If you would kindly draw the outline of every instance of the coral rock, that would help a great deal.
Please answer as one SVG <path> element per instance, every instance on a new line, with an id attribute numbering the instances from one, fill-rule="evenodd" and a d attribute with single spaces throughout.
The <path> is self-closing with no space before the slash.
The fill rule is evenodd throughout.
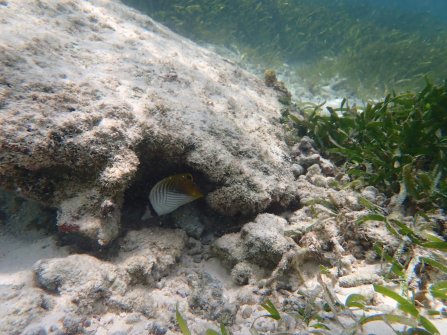
<path id="1" fill-rule="evenodd" d="M 255 220 L 244 225 L 240 233 L 234 234 L 227 234 L 216 240 L 213 246 L 213 250 L 216 256 L 222 259 L 225 263 L 231 267 L 243 261 L 245 261 L 262 267 L 273 268 L 281 259 L 283 254 L 288 251 L 293 243 L 284 236 L 284 229 L 287 223 L 285 219 L 272 214 L 259 214 Z"/>
<path id="2" fill-rule="evenodd" d="M 50 308 L 51 302 L 51 298 L 44 295 L 42 291 L 38 289 L 12 285 L 0 285 L 0 333 L 3 334 L 19 335 L 32 322 L 42 317 Z"/>
<path id="3" fill-rule="evenodd" d="M 151 285 L 167 274 L 177 262 L 180 257 L 187 242 L 187 237 L 184 231 L 156 228 L 151 229 L 145 229 L 138 231 L 130 231 L 120 242 L 120 255 L 116 261 L 130 276 L 133 283 L 141 283 L 147 285 Z"/>
<path id="4" fill-rule="evenodd" d="M 253 263 L 261 266 L 270 267 L 274 266 L 280 261 L 282 256 L 290 247 L 290 243 L 284 236 L 284 228 L 287 223 L 285 219 L 279 217 L 271 214 L 261 214 L 252 222 L 245 225 L 241 231 L 241 236 L 245 249 L 247 260 Z"/>
<path id="5" fill-rule="evenodd" d="M 164 178 L 169 170 L 175 173 L 190 170 L 201 174 L 211 190 L 206 199 L 209 207 L 226 216 L 259 214 L 274 202 L 285 207 L 297 197 L 292 165 L 282 126 L 278 121 L 281 115 L 281 105 L 277 99 L 290 101 L 290 93 L 276 80 L 272 87 L 266 87 L 263 81 L 217 55 L 177 35 L 143 15 L 117 2 L 97 0 L 89 1 L 28 1 L 12 0 L 0 11 L 0 79 L 0 186 L 38 200 L 44 205 L 58 209 L 58 224 L 61 232 L 75 233 L 100 245 L 107 245 L 119 235 L 120 213 L 125 191 L 132 185 Z M 113 206 L 103 206 L 108 199 Z"/>

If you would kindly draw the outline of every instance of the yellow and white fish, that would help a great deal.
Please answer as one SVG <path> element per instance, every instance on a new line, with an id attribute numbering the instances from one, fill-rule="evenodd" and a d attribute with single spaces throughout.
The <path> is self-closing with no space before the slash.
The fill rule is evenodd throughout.
<path id="1" fill-rule="evenodd" d="M 154 185 L 150 192 L 149 197 L 150 203 L 158 216 L 164 215 L 172 212 L 178 208 L 199 198 L 203 197 L 202 193 L 193 181 L 192 175 L 188 173 L 174 175 L 163 179 Z M 145 214 L 142 219 L 147 216 Z"/>

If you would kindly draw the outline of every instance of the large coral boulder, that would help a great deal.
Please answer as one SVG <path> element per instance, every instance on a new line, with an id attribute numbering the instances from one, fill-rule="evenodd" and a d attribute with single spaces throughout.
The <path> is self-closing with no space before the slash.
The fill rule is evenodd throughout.
<path id="1" fill-rule="evenodd" d="M 78 233 L 102 244 L 107 244 L 118 235 L 125 190 L 132 184 L 150 185 L 170 173 L 189 171 L 199 176 L 209 191 L 206 200 L 208 206 L 224 215 L 252 215 L 262 211 L 272 204 L 285 206 L 296 197 L 292 168 L 279 121 L 281 106 L 276 92 L 261 80 L 240 69 L 231 62 L 177 35 L 143 15 L 117 2 L 100 0 L 28 1 L 11 0 L 2 2 L 0 14 L 0 186 L 59 209 L 58 222 L 61 231 Z M 145 185 L 140 191 L 149 191 Z"/>

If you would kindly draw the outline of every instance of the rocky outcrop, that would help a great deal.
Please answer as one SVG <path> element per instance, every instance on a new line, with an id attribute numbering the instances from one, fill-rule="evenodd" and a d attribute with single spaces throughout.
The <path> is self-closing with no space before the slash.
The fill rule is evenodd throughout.
<path id="1" fill-rule="evenodd" d="M 208 192 L 206 202 L 211 209 L 227 216 L 257 214 L 273 204 L 284 206 L 297 197 L 292 168 L 279 121 L 280 111 L 277 93 L 258 79 L 216 54 L 178 36 L 149 18 L 113 1 L 96 0 L 87 2 L 78 0 L 25 2 L 11 0 L 2 5 L 0 13 L 0 185 L 58 209 L 58 226 L 62 232 L 77 233 L 101 244 L 107 244 L 117 236 L 125 190 L 131 185 L 141 185 L 139 192 L 148 192 L 151 185 L 168 174 L 191 171 Z"/>
<path id="2" fill-rule="evenodd" d="M 0 324 L 0 333 L 4 334 L 19 335 L 26 326 L 34 321 L 38 320 L 51 308 L 52 302 L 51 297 L 47 296 L 37 289 L 25 287 L 22 285 L 0 285 L 0 300 L 1 304 L 0 311 L 0 317 L 2 321 Z"/>
<path id="3" fill-rule="evenodd" d="M 380 209 L 386 198 L 373 187 L 367 187 L 360 194 L 343 186 L 350 180 L 346 175 L 336 175 L 333 164 L 319 155 L 308 138 L 303 138 L 296 146 L 298 160 L 306 172 L 297 178 L 298 191 L 302 207 L 294 211 L 282 213 L 285 218 L 265 213 L 258 215 L 253 222 L 245 223 L 240 232 L 223 235 L 213 242 L 211 250 L 214 256 L 218 257 L 231 272 L 232 281 L 238 285 L 257 284 L 264 286 L 283 286 L 289 289 L 305 283 L 303 272 L 308 263 L 316 260 L 322 264 L 337 268 L 337 276 L 341 276 L 339 286 L 344 287 L 357 286 L 363 283 L 374 283 L 380 278 L 375 274 L 352 274 L 352 265 L 359 259 L 366 259 L 372 263 L 377 255 L 371 251 L 375 243 L 379 243 L 389 250 L 396 250 L 400 242 L 378 221 L 369 221 L 360 225 L 356 221 L 369 212 L 362 204 L 362 197 Z M 308 165 L 302 163 L 312 155 L 315 164 Z"/>
<path id="4" fill-rule="evenodd" d="M 132 284 L 142 284 L 152 286 L 163 277 L 167 276 L 179 259 L 185 247 L 187 240 L 186 234 L 181 230 L 172 230 L 156 228 L 144 229 L 140 231 L 131 231 L 121 240 L 120 247 L 120 254 L 117 261 L 129 276 Z"/>
<path id="5" fill-rule="evenodd" d="M 47 329 L 52 334 L 94 334 L 101 325 L 94 315 L 105 315 L 109 313 L 124 313 L 127 319 L 126 324 L 138 324 L 135 328 L 142 327 L 138 334 L 147 333 L 144 328 L 148 319 L 170 319 L 164 309 L 159 307 L 160 303 L 154 300 L 160 281 L 169 276 L 179 261 L 186 244 L 186 235 L 183 231 L 166 229 L 145 229 L 138 231 L 132 231 L 118 241 L 119 255 L 107 262 L 86 254 L 74 254 L 66 257 L 43 259 L 34 264 L 33 269 L 35 287 L 25 284 L 0 285 L 0 333 L 5 334 L 47 334 Z M 220 302 L 209 312 L 217 318 L 227 313 L 228 306 L 222 297 Z M 202 288 L 206 285 L 197 279 L 193 282 L 197 289 L 197 296 L 200 292 L 199 283 Z M 230 314 L 235 312 L 234 306 Z M 222 287 L 219 292 L 222 296 Z M 157 328 L 155 324 L 150 326 Z"/>
<path id="6" fill-rule="evenodd" d="M 175 317 L 177 309 L 181 313 L 193 334 L 203 334 L 208 329 L 218 329 L 220 323 L 225 324 L 233 333 L 248 334 L 253 327 L 259 332 L 267 333 L 308 331 L 309 324 L 300 322 L 282 311 L 299 312 L 311 304 L 323 314 L 328 300 L 323 295 L 329 291 L 341 297 L 357 292 L 366 296 L 369 304 L 384 304 L 376 296 L 372 284 L 383 284 L 383 271 L 390 269 L 381 263 L 372 245 L 379 242 L 389 251 L 396 250 L 400 242 L 387 231 L 383 224 L 373 221 L 359 225 L 355 221 L 367 212 L 360 204 L 362 196 L 380 209 L 385 199 L 376 189 L 369 187 L 358 193 L 344 187 L 345 177 L 323 173 L 324 160 L 319 160 L 318 164 L 311 165 L 298 177 L 299 191 L 304 204 L 301 208 L 284 212 L 279 215 L 263 213 L 246 223 L 239 232 L 229 233 L 215 239 L 207 235 L 197 239 L 187 232 L 195 232 L 201 221 L 187 210 L 179 211 L 192 219 L 178 221 L 192 225 L 186 230 L 154 227 L 128 231 L 126 235 L 118 239 L 100 258 L 85 254 L 67 255 L 68 248 L 61 249 L 58 255 L 39 256 L 32 258 L 54 257 L 40 260 L 34 263 L 32 281 L 19 275 L 29 262 L 22 259 L 19 267 L 10 266 L 15 251 L 0 254 L 0 331 L 6 334 L 180 334 Z M 43 247 L 53 250 L 51 244 L 28 245 L 27 241 L 39 232 L 30 233 L 24 228 L 37 217 L 45 216 L 37 204 L 15 198 L 8 194 L 3 194 L 5 223 L 0 224 L 1 245 L 13 249 L 16 245 L 3 242 L 11 238 L 11 233 L 22 236 L 27 249 L 36 254 Z M 266 311 L 259 306 L 269 298 L 282 313 L 281 323 L 265 317 Z M 329 325 L 335 334 L 344 332 L 335 322 Z M 18 215 L 28 208 L 27 216 Z M 325 275 L 321 274 L 321 265 L 325 266 Z M 435 269 L 430 271 L 430 276 L 436 273 Z"/>
<path id="7" fill-rule="evenodd" d="M 284 234 L 284 229 L 287 223 L 285 219 L 279 217 L 271 214 L 260 214 L 254 221 L 246 224 L 242 229 L 240 233 L 224 235 L 214 243 L 214 253 L 220 257 L 222 257 L 224 262 L 230 266 L 233 266 L 240 262 L 247 261 L 260 266 L 272 268 L 280 262 L 282 256 L 293 246 L 293 241 L 288 241 Z"/>
<path id="8" fill-rule="evenodd" d="M 81 254 L 76 254 L 61 258 L 45 259 L 37 262 L 34 266 L 35 280 L 38 286 L 49 292 L 61 295 L 68 294 L 76 297 L 86 305 L 91 306 L 95 300 L 99 300 L 103 297 L 108 297 L 112 294 L 125 294 L 128 288 L 139 284 L 151 287 L 163 277 L 167 276 L 179 259 L 186 243 L 186 234 L 179 230 L 159 229 L 155 228 L 150 230 L 132 231 L 122 238 L 119 243 L 120 255 L 114 259 L 114 262 L 105 262 L 89 255 Z"/>
<path id="9" fill-rule="evenodd" d="M 194 314 L 198 315 L 210 320 L 216 320 L 228 325 L 233 323 L 237 309 L 236 305 L 228 302 L 228 300 L 224 295 L 224 290 L 222 286 L 222 283 L 211 275 L 205 272 L 205 273 L 199 275 L 191 281 L 193 288 L 190 296 L 188 300 L 189 307 Z"/>

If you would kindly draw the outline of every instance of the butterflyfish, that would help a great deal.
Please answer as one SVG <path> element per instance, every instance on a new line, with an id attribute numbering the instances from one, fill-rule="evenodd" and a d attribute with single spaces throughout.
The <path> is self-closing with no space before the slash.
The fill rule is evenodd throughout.
<path id="1" fill-rule="evenodd" d="M 149 194 L 149 199 L 153 209 L 159 216 L 167 214 L 172 212 L 178 208 L 203 196 L 201 192 L 194 182 L 191 174 L 187 173 L 170 176 L 163 179 L 154 185 Z"/>

